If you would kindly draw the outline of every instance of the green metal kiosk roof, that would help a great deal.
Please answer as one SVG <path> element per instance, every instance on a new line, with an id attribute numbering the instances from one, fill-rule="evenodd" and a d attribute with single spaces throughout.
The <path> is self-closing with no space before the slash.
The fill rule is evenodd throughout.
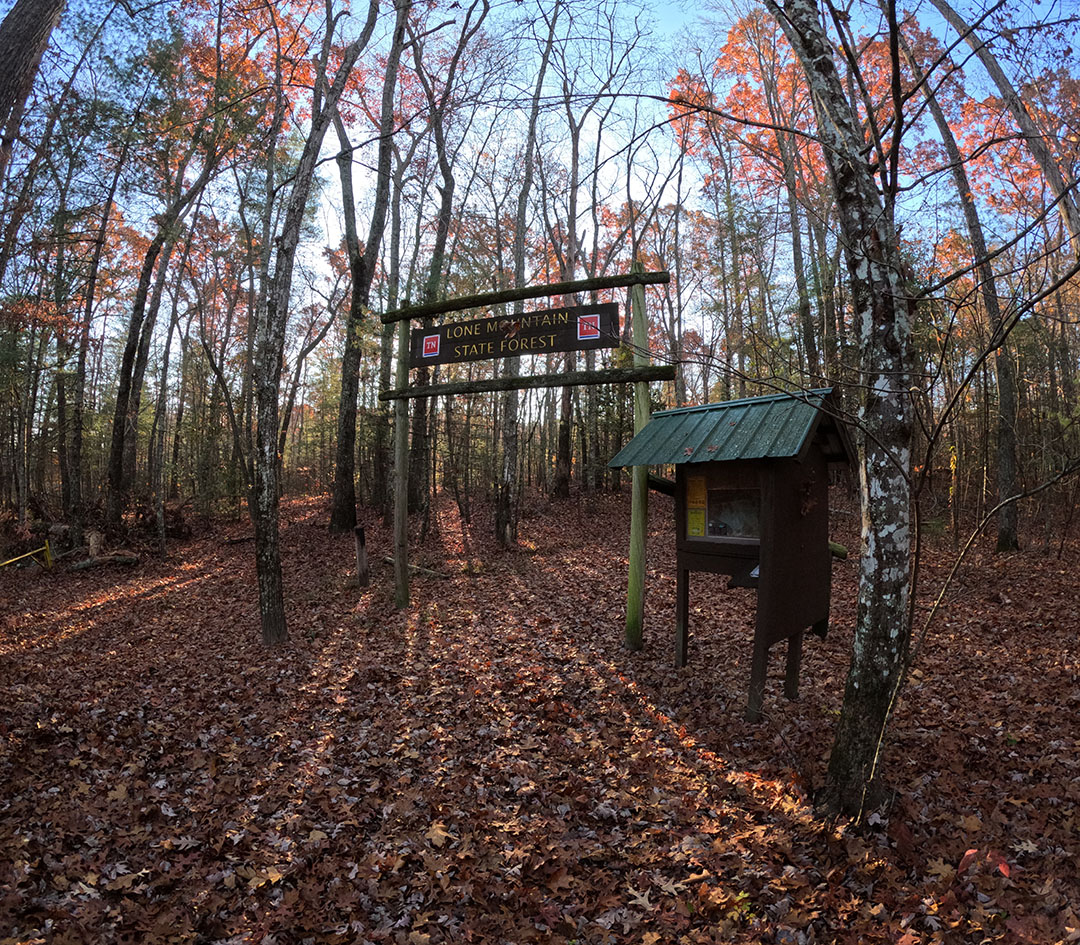
<path id="1" fill-rule="evenodd" d="M 852 452 L 843 428 L 824 407 L 832 392 L 832 387 L 796 393 L 785 393 L 669 410 L 655 413 L 647 424 L 607 465 L 614 467 L 789 458 L 799 456 L 815 435 L 820 433 L 826 458 L 831 462 L 852 460 Z"/>

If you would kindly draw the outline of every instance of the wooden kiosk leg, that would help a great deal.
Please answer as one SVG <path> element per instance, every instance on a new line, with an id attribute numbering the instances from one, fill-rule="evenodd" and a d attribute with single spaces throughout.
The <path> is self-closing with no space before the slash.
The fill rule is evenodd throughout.
<path id="1" fill-rule="evenodd" d="M 682 567 L 677 567 L 676 610 L 675 662 L 677 667 L 685 667 L 688 661 L 689 611 L 689 570 Z"/>
<path id="2" fill-rule="evenodd" d="M 760 721 L 766 681 L 769 648 L 763 633 L 759 630 L 755 635 L 753 658 L 748 702 L 745 716 L 746 722 L 755 723 Z"/>
<path id="3" fill-rule="evenodd" d="M 791 635 L 788 640 L 784 695 L 790 700 L 798 700 L 798 694 L 800 667 L 803 637 L 803 630 Z"/>

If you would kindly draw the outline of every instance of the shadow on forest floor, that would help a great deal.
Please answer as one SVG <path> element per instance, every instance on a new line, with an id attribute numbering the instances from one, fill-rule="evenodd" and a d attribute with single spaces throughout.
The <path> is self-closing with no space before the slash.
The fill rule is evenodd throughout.
<path id="1" fill-rule="evenodd" d="M 691 665 L 673 667 L 674 567 L 671 500 L 653 500 L 645 650 L 632 654 L 622 647 L 628 513 L 625 497 L 538 504 L 526 512 L 518 551 L 498 551 L 482 509 L 470 529 L 446 501 L 418 561 L 447 577 L 417 577 L 410 609 L 394 612 L 384 527 L 369 525 L 374 584 L 360 593 L 351 578 L 352 538 L 326 536 L 324 499 L 289 500 L 283 537 L 291 641 L 272 651 L 260 646 L 251 545 L 226 544 L 245 524 L 231 523 L 131 572 L 0 573 L 0 942 L 598 942 L 1053 942 L 1075 936 L 1080 868 L 1076 544 L 1059 560 L 1032 553 L 994 557 L 986 545 L 964 569 L 928 642 L 894 726 L 884 762 L 897 799 L 866 835 L 816 819 L 806 793 L 821 782 L 842 691 L 854 614 L 855 561 L 834 564 L 832 631 L 805 646 L 800 701 L 782 699 L 783 646 L 773 652 L 763 723 L 744 723 L 754 603 L 752 591 L 724 591 L 705 574 L 693 579 Z M 931 547 L 922 572 L 927 600 L 948 569 L 950 554 Z M 855 515 L 834 516 L 835 537 L 856 549 Z"/>

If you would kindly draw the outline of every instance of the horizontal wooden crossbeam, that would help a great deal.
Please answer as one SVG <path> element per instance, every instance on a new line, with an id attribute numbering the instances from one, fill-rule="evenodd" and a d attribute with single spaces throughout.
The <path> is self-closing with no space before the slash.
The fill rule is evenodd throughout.
<path id="1" fill-rule="evenodd" d="M 393 389 L 380 393 L 380 401 L 386 401 L 445 395 L 479 393 L 520 389 L 539 389 L 555 387 L 674 380 L 676 369 L 674 365 L 632 368 L 619 368 L 522 377 L 504 377 L 472 381 L 450 382 L 441 384 Z"/>
<path id="2" fill-rule="evenodd" d="M 382 315 L 381 320 L 385 325 L 409 319 L 431 317 L 441 314 L 548 296 L 562 295 L 641 285 L 666 284 L 670 282 L 670 274 L 664 270 L 657 272 L 630 273 L 559 283 L 530 286 L 468 296 L 462 296 L 437 302 L 392 310 Z"/>

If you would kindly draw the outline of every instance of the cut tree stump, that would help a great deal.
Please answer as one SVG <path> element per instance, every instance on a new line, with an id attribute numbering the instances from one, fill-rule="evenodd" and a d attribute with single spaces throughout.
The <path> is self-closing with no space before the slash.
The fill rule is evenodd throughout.
<path id="1" fill-rule="evenodd" d="M 364 526 L 354 526 L 354 533 L 358 586 L 363 587 L 369 586 L 370 580 L 368 558 L 366 546 L 365 531 Z"/>

